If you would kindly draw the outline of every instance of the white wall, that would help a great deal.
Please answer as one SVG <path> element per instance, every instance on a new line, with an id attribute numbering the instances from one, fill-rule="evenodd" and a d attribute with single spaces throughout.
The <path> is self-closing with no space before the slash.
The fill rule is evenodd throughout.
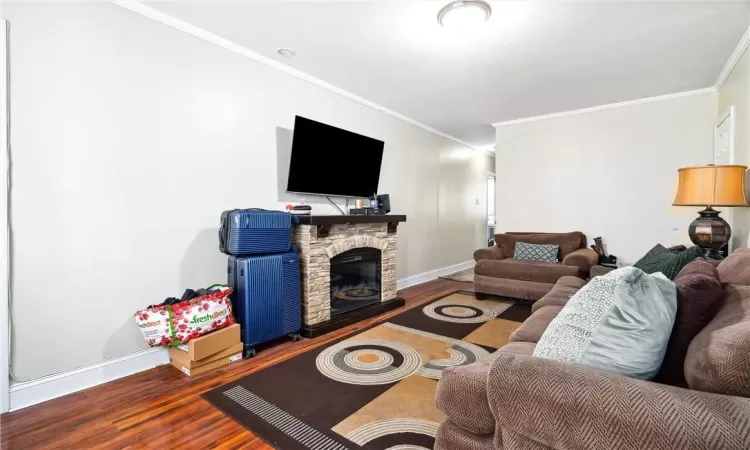
<path id="1" fill-rule="evenodd" d="M 677 181 L 677 168 L 712 163 L 712 136 L 718 98 L 715 93 L 669 99 L 500 127 L 496 129 L 497 219 L 499 231 L 536 231 L 559 232 L 579 230 L 586 234 L 591 245 L 593 237 L 602 236 L 609 251 L 628 263 L 633 263 L 656 243 L 670 245 L 689 242 L 686 230 L 700 208 L 672 207 Z"/>
<path id="2" fill-rule="evenodd" d="M 750 54 L 746 51 L 742 57 L 737 63 L 719 91 L 716 121 L 732 106 L 735 107 L 734 164 L 750 165 Z M 720 208 L 724 211 L 721 215 L 732 224 L 732 248 L 749 247 L 748 234 L 750 230 L 750 208 Z M 750 176 L 746 175 L 746 196 L 750 200 Z"/>
<path id="3" fill-rule="evenodd" d="M 292 129 L 295 113 L 386 141 L 379 191 L 391 194 L 393 212 L 408 214 L 408 222 L 399 226 L 399 279 L 467 260 L 485 238 L 477 231 L 484 219 L 486 155 L 285 74 L 182 33 L 109 3 L 8 3 L 1 5 L 3 14 L 11 23 L 12 131 L 13 170 L 12 209 L 13 245 L 13 369 L 20 378 L 29 379 L 108 359 L 146 348 L 132 317 L 134 311 L 185 289 L 225 281 L 225 257 L 217 249 L 217 225 L 221 210 L 250 206 L 277 208 L 283 201 L 277 190 L 277 129 Z"/>

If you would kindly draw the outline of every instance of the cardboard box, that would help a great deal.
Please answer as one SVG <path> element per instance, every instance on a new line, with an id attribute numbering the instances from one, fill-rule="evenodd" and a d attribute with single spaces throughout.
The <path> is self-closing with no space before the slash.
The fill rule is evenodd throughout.
<path id="1" fill-rule="evenodd" d="M 240 342 L 240 324 L 234 324 L 232 325 L 212 332 L 203 336 L 194 339 L 183 345 L 174 348 L 186 353 L 188 359 L 195 361 L 201 360 L 224 350 Z"/>
<path id="2" fill-rule="evenodd" d="M 195 361 L 190 359 L 187 352 L 182 351 L 176 348 L 169 348 L 170 361 L 178 367 L 184 367 L 191 369 L 201 366 L 219 359 L 228 357 L 243 351 L 243 344 L 240 342 L 214 354 L 202 359 Z"/>
<path id="3" fill-rule="evenodd" d="M 171 364 L 188 376 L 196 376 L 227 365 L 231 363 L 242 359 L 242 353 L 241 351 L 233 355 L 227 357 L 223 357 L 197 367 L 191 369 L 174 362 Z"/>

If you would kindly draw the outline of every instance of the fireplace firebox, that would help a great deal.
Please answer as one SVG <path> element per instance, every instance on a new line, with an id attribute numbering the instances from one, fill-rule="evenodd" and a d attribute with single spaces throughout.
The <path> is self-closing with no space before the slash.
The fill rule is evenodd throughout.
<path id="1" fill-rule="evenodd" d="M 342 253 L 330 259 L 330 315 L 334 317 L 363 307 L 381 302 L 381 250 L 374 248 L 356 248 Z"/>

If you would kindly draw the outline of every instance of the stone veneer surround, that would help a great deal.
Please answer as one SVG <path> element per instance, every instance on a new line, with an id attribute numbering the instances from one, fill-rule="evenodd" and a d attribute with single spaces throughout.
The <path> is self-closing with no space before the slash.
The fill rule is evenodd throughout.
<path id="1" fill-rule="evenodd" d="M 337 255 L 349 250 L 366 247 L 381 249 L 381 301 L 391 300 L 397 297 L 396 264 L 397 235 L 395 226 L 390 233 L 388 223 L 365 223 L 361 224 L 345 223 L 330 225 L 327 229 L 327 235 L 319 230 L 317 225 L 294 224 L 292 232 L 292 243 L 299 248 L 302 280 L 303 316 L 303 323 L 308 326 L 325 322 L 331 319 L 330 312 L 330 260 Z"/>

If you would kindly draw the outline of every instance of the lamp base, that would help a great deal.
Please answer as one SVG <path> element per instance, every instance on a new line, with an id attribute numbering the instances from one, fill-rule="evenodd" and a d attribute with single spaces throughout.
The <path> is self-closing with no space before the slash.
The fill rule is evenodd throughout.
<path id="1" fill-rule="evenodd" d="M 723 259 L 721 251 L 729 242 L 731 235 L 731 230 L 730 226 L 724 219 L 720 217 L 720 212 L 709 207 L 699 212 L 699 217 L 692 222 L 689 227 L 689 235 L 692 242 L 703 250 L 705 257 L 713 259 Z"/>

